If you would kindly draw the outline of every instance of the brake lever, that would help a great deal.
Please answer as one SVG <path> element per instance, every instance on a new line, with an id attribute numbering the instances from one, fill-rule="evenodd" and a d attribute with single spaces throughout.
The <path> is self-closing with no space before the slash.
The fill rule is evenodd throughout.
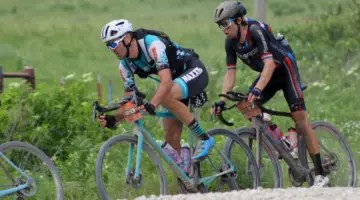
<path id="1" fill-rule="evenodd" d="M 94 103 L 93 108 L 93 120 L 94 122 L 97 116 L 96 111 L 96 106 Z"/>
<path id="2" fill-rule="evenodd" d="M 102 108 L 98 102 L 99 101 L 95 101 L 93 104 L 93 120 L 94 122 L 97 116 L 96 113 L 96 111 L 100 111 L 99 112 L 101 116 L 104 112 L 104 109 Z"/>
<path id="3" fill-rule="evenodd" d="M 211 112 L 211 116 L 210 117 L 211 121 L 213 121 L 214 122 L 216 118 L 216 106 L 214 105 L 212 105 Z"/>

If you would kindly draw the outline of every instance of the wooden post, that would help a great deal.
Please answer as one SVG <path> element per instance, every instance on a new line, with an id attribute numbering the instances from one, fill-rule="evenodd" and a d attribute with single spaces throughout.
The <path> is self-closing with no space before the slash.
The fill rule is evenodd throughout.
<path id="1" fill-rule="evenodd" d="M 65 84 L 65 80 L 64 76 L 61 76 L 60 81 L 60 86 L 63 88 Z"/>
<path id="2" fill-rule="evenodd" d="M 108 105 L 111 105 L 112 103 L 112 82 L 113 81 L 109 80 L 108 91 Z"/>
<path id="3" fill-rule="evenodd" d="M 4 78 L 21 78 L 25 79 L 27 84 L 31 84 L 33 90 L 34 88 L 35 90 L 35 75 L 34 70 L 33 68 L 29 66 L 25 66 L 23 72 L 4 72 L 3 73 L 2 68 L 0 65 L 0 93 L 4 92 L 3 91 L 4 83 Z"/>
<path id="4" fill-rule="evenodd" d="M 261 21 L 261 22 L 266 23 L 266 7 L 265 0 L 254 0 L 255 16 L 256 20 Z"/>
<path id="5" fill-rule="evenodd" d="M 33 68 L 29 66 L 25 66 L 23 71 L 25 75 L 28 75 L 24 78 L 26 79 L 26 83 L 30 83 L 32 87 L 32 89 L 35 89 L 35 79 L 34 70 Z"/>

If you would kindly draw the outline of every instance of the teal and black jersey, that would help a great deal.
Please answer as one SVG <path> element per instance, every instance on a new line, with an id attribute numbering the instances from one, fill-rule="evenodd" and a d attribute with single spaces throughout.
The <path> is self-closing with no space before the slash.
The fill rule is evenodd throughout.
<path id="1" fill-rule="evenodd" d="M 129 91 L 135 84 L 134 78 L 134 74 L 138 74 L 142 78 L 146 77 L 151 74 L 157 74 L 160 70 L 167 69 L 171 69 L 172 79 L 175 79 L 188 69 L 185 63 L 193 57 L 198 55 L 191 49 L 184 48 L 174 42 L 161 37 L 154 35 L 148 34 L 143 37 L 137 40 L 139 48 L 139 54 L 138 58 L 134 59 L 126 58 L 121 60 L 119 67 L 121 76 L 124 83 L 124 87 L 125 91 Z"/>

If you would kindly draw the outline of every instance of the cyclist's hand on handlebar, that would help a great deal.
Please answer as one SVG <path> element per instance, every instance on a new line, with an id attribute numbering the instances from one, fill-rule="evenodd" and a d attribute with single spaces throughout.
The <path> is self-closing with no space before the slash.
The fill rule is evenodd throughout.
<path id="1" fill-rule="evenodd" d="M 225 106 L 225 102 L 221 100 L 222 101 L 215 102 L 214 107 L 215 111 L 213 109 L 212 112 L 214 112 L 217 114 L 215 115 L 219 115 L 224 108 Z"/>
<path id="2" fill-rule="evenodd" d="M 251 102 L 255 101 L 256 99 L 260 99 L 260 98 L 262 91 L 258 88 L 253 88 L 249 94 L 248 97 L 248 101 Z"/>
<path id="3" fill-rule="evenodd" d="M 116 119 L 115 116 L 111 115 L 99 115 L 98 120 L 102 128 L 106 128 L 104 127 L 110 128 L 114 127 L 116 123 Z"/>
<path id="4" fill-rule="evenodd" d="M 155 110 L 156 108 L 153 104 L 149 103 L 145 103 L 143 107 L 144 107 L 144 111 L 151 115 L 155 115 Z"/>

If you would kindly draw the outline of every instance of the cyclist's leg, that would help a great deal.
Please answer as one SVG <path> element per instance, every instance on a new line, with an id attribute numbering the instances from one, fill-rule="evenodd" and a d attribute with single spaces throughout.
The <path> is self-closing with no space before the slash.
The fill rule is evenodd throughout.
<path id="1" fill-rule="evenodd" d="M 308 150 L 314 164 L 316 171 L 315 175 L 324 175 L 322 166 L 319 148 L 319 143 L 315 133 L 312 128 L 309 120 L 307 116 L 305 102 L 301 89 L 300 76 L 297 67 L 296 60 L 290 55 L 286 58 L 286 62 L 284 64 L 284 70 L 287 75 L 284 75 L 285 84 L 284 87 L 284 94 L 287 101 L 292 114 L 292 119 L 294 120 L 297 133 L 303 135 L 305 138 Z"/>
<path id="2" fill-rule="evenodd" d="M 214 144 L 213 138 L 207 136 L 196 120 L 184 104 L 180 105 L 179 99 L 185 99 L 193 96 L 199 93 L 205 89 L 208 83 L 208 74 L 206 69 L 202 62 L 198 58 L 194 58 L 186 62 L 187 70 L 177 78 L 173 81 L 177 84 L 174 84 L 170 94 L 163 102 L 163 106 L 167 108 L 171 112 L 181 121 L 188 126 L 190 130 L 194 132 L 198 137 L 200 139 L 197 146 L 193 160 L 196 161 L 200 160 L 206 157 L 207 154 Z"/>
<path id="3" fill-rule="evenodd" d="M 181 147 L 180 141 L 183 125 L 181 121 L 177 119 L 168 118 L 164 118 L 163 120 L 164 134 L 165 141 L 179 154 L 177 155 L 180 155 Z"/>
<path id="4" fill-rule="evenodd" d="M 180 155 L 181 151 L 181 145 L 180 141 L 183 127 L 183 123 L 180 120 L 171 118 L 165 118 L 163 119 L 164 137 L 166 142 L 171 145 L 174 150 L 176 150 L 179 155 Z M 189 101 L 188 97 L 187 99 L 185 99 L 181 100 L 182 103 L 187 106 Z"/>

